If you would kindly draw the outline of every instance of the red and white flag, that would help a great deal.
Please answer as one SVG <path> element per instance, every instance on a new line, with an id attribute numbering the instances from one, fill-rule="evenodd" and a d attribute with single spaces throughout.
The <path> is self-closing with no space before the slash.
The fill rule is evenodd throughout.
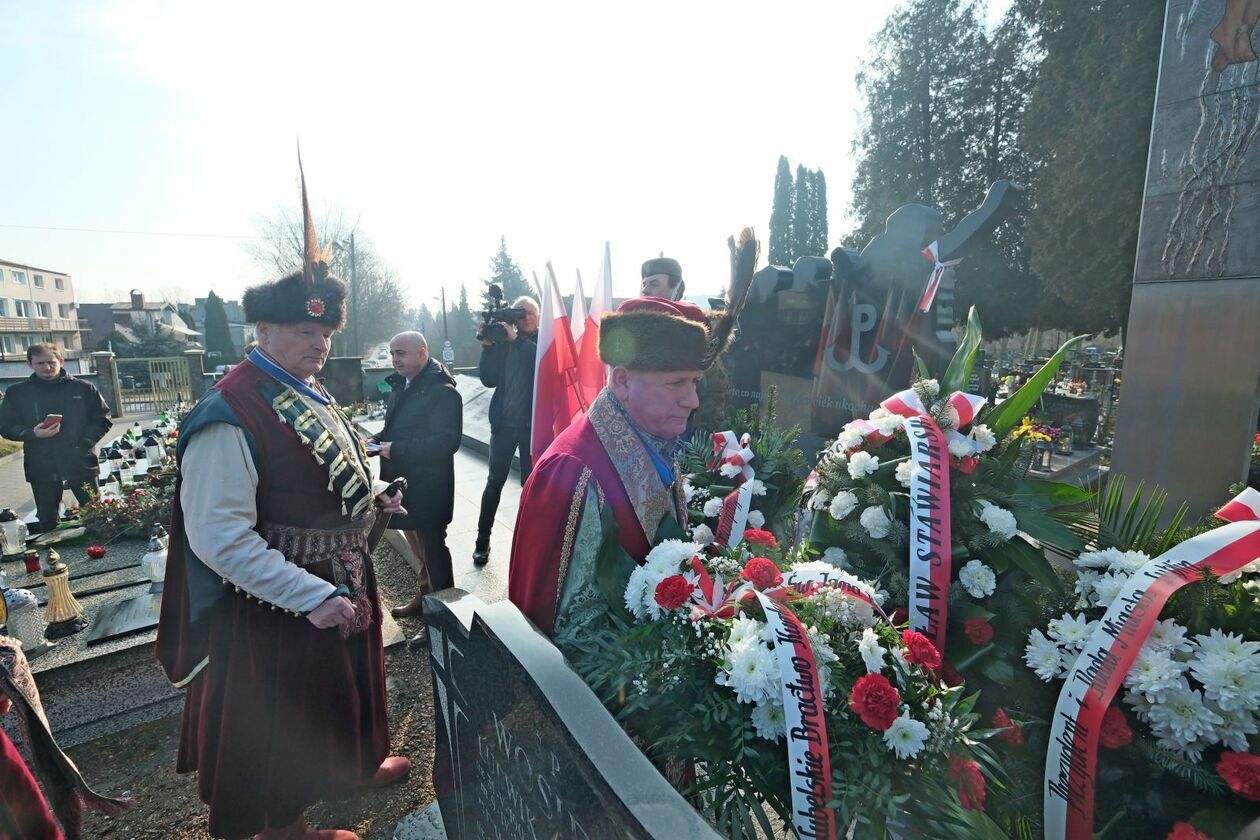
<path id="1" fill-rule="evenodd" d="M 546 287 L 542 292 L 534 384 L 531 454 L 535 461 L 540 458 L 550 444 L 582 410 L 577 377 L 577 355 L 568 317 L 552 267 L 548 262 L 546 274 Z"/>
<path id="2" fill-rule="evenodd" d="M 613 310 L 610 246 L 606 241 L 600 275 L 592 294 L 592 303 L 588 313 L 585 309 L 585 303 L 583 299 L 584 325 L 581 331 L 573 330 L 577 351 L 578 380 L 583 401 L 588 407 L 606 383 L 607 369 L 598 354 L 599 322 L 604 314 Z M 579 280 L 578 296 L 583 294 Z M 574 314 L 576 319 L 577 305 L 575 297 Z"/>

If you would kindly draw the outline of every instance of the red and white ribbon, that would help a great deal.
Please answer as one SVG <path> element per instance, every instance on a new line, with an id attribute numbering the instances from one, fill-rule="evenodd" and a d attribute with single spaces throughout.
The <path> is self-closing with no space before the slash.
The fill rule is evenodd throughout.
<path id="1" fill-rule="evenodd" d="M 949 590 L 952 565 L 952 550 L 950 480 L 950 457 L 945 437 L 930 416 L 906 418 L 904 423 L 910 446 L 911 460 L 914 465 L 910 475 L 910 539 L 908 612 L 911 628 L 925 634 L 943 654 L 945 648 Z"/>
<path id="2" fill-rule="evenodd" d="M 959 391 L 955 391 L 946 398 L 949 409 L 950 422 L 946 424 L 955 430 L 960 430 L 970 425 L 987 402 L 987 398 Z M 897 393 L 881 402 L 881 407 L 890 412 L 904 417 L 915 417 L 929 414 L 929 410 L 924 405 L 918 393 L 912 388 Z"/>
<path id="3" fill-rule="evenodd" d="M 720 575 L 715 578 L 709 574 L 700 558 L 692 557 L 690 565 L 696 577 L 696 588 L 693 594 L 691 617 L 693 622 L 705 617 L 728 619 L 733 618 L 737 605 L 752 598 L 754 589 L 751 583 L 741 581 L 737 579 L 725 584 Z"/>
<path id="4" fill-rule="evenodd" d="M 831 774 L 829 748 L 824 712 L 824 697 L 816 660 L 805 629 L 800 620 L 783 601 L 787 596 L 785 590 L 779 589 L 770 593 L 756 592 L 774 639 L 774 647 L 782 684 L 782 697 L 787 735 L 788 765 L 792 795 L 792 821 L 797 837 L 830 840 L 836 836 L 835 812 L 826 807 L 831 795 Z"/>
<path id="5" fill-rule="evenodd" d="M 1216 514 L 1222 518 L 1238 517 L 1236 521 L 1183 542 L 1148 562 L 1129 578 L 1099 623 L 1068 674 L 1053 715 L 1044 776 L 1045 840 L 1088 840 L 1092 837 L 1097 749 L 1102 719 L 1169 598 L 1182 586 L 1199 580 L 1206 569 L 1219 576 L 1233 572 L 1260 556 L 1260 495 L 1249 488 Z"/>
<path id="6" fill-rule="evenodd" d="M 933 264 L 933 268 L 917 307 L 919 312 L 926 313 L 930 309 L 939 288 L 941 280 L 946 269 L 958 264 L 961 260 L 953 260 L 942 262 L 939 258 L 939 246 L 937 241 L 932 241 L 922 252 Z"/>
<path id="7" fill-rule="evenodd" d="M 710 470 L 720 470 L 721 466 L 729 464 L 740 468 L 735 476 L 736 486 L 722 501 L 722 506 L 715 531 L 715 541 L 734 548 L 742 539 L 751 505 L 752 489 L 751 482 L 755 474 L 750 463 L 755 457 L 749 445 L 752 439 L 746 434 L 738 439 L 732 430 L 712 434 L 714 457 L 710 463 Z"/>

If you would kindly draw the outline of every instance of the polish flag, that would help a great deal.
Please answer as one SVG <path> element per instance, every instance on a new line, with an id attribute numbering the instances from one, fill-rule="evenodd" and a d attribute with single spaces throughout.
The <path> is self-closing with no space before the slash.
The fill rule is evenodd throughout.
<path id="1" fill-rule="evenodd" d="M 610 247 L 606 241 L 600 276 L 594 291 L 590 311 L 586 312 L 583 298 L 584 324 L 582 331 L 574 331 L 579 382 L 583 401 L 589 406 L 606 383 L 607 368 L 600 359 L 598 353 L 599 322 L 605 312 L 613 311 Z M 579 275 L 578 297 L 583 294 Z M 575 318 L 577 306 L 575 297 Z"/>
<path id="2" fill-rule="evenodd" d="M 569 321 L 552 267 L 548 262 L 546 274 L 546 287 L 542 295 L 534 383 L 531 455 L 536 462 L 553 441 L 583 409 L 577 378 L 577 357 Z"/>

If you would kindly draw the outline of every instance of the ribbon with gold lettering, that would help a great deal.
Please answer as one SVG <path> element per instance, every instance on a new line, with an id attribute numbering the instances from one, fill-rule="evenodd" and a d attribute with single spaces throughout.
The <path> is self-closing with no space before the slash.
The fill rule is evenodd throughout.
<path id="1" fill-rule="evenodd" d="M 1231 573 L 1260 557 L 1260 495 L 1250 487 L 1215 514 L 1231 523 L 1188 540 L 1146 563 L 1131 576 L 1112 603 L 1066 677 L 1052 720 L 1044 777 L 1045 840 L 1087 840 L 1092 837 L 1097 749 L 1102 719 L 1169 598 L 1182 586 L 1199 580 L 1205 570 L 1219 576 Z"/>

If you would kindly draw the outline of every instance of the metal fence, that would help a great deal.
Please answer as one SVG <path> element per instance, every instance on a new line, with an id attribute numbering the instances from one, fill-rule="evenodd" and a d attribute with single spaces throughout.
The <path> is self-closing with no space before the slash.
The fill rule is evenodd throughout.
<path id="1" fill-rule="evenodd" d="M 115 392 L 118 396 L 120 410 L 122 414 L 156 412 L 169 409 L 182 402 L 191 401 L 188 360 L 180 356 L 161 358 L 119 359 L 115 360 Z"/>

